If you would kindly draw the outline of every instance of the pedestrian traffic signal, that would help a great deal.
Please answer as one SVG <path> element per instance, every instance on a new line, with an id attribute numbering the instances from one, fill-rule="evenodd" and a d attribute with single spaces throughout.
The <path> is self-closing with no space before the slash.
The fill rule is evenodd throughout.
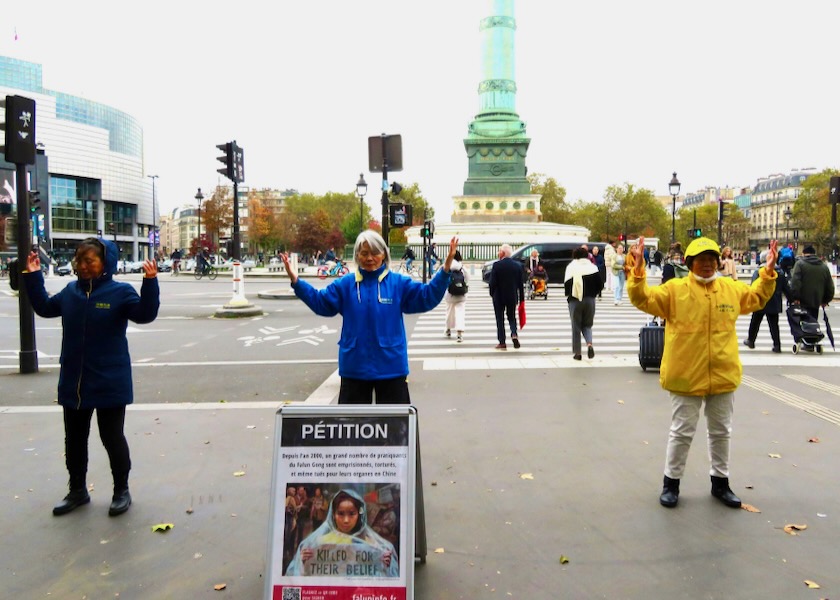
<path id="1" fill-rule="evenodd" d="M 701 228 L 695 228 L 691 231 L 693 231 L 693 237 L 696 238 L 702 237 L 702 232 Z"/>
<path id="2" fill-rule="evenodd" d="M 430 220 L 426 220 L 421 231 L 422 237 L 428 239 L 432 239 L 434 235 L 434 222 Z"/>
<path id="3" fill-rule="evenodd" d="M 4 108 L 4 121 L 0 123 L 0 128 L 5 131 L 4 143 L 1 149 L 7 162 L 19 165 L 31 165 L 35 163 L 35 101 L 29 98 L 18 96 L 7 96 L 0 100 L 0 107 Z"/>
<path id="4" fill-rule="evenodd" d="M 829 196 L 831 205 L 837 205 L 840 201 L 840 176 L 832 176 L 830 179 L 830 192 Z"/>
<path id="5" fill-rule="evenodd" d="M 618 235 L 620 236 L 618 237 L 619 241 L 625 241 L 626 237 L 623 233 Z"/>

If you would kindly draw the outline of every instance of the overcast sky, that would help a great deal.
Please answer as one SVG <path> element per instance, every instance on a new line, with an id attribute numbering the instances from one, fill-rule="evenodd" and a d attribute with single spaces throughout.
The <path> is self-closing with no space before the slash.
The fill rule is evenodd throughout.
<path id="1" fill-rule="evenodd" d="M 349 0 L 205 1 L 200 3 L 43 0 L 39 2 L 6 2 L 0 21 L 0 54 L 43 64 L 44 86 L 110 105 L 137 117 L 144 129 L 146 173 L 156 174 L 159 205 L 165 210 L 193 201 L 197 187 L 210 191 L 219 181 L 216 145 L 235 139 L 245 151 L 246 185 L 319 193 L 353 191 L 361 171 L 370 185 L 367 200 L 379 216 L 381 174 L 368 173 L 367 137 L 383 133 L 402 134 L 404 170 L 390 178 L 405 184 L 417 182 L 443 222 L 450 220 L 453 195 L 460 195 L 469 169 L 462 141 L 478 108 L 479 20 L 491 14 L 490 0 Z M 516 107 L 531 139 L 527 162 L 529 172 L 550 175 L 568 190 L 567 199 L 599 200 L 608 186 L 628 182 L 665 196 L 672 171 L 677 171 L 685 193 L 711 186 L 752 186 L 758 178 L 794 169 L 838 167 L 837 121 L 840 84 L 837 68 L 840 3 L 836 0 L 706 0 L 698 2 L 604 0 L 587 2 L 520 0 L 516 4 Z"/>

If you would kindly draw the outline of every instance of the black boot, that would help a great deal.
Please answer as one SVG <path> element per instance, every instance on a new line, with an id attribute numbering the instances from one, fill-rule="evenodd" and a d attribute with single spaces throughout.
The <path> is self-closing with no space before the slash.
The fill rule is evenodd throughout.
<path id="1" fill-rule="evenodd" d="M 680 480 L 671 478 L 666 475 L 663 481 L 663 489 L 660 498 L 660 505 L 670 508 L 677 506 L 678 501 Z"/>
<path id="2" fill-rule="evenodd" d="M 109 516 L 116 516 L 126 512 L 131 504 L 132 500 L 127 486 L 121 489 L 115 489 L 113 497 L 109 509 Z"/>
<path id="3" fill-rule="evenodd" d="M 53 514 L 56 516 L 60 516 L 68 513 L 72 511 L 76 508 L 90 502 L 90 497 L 85 487 L 83 486 L 80 488 L 71 488 L 69 492 L 62 501 L 57 504 L 53 509 Z"/>
<path id="4" fill-rule="evenodd" d="M 728 507 L 737 508 L 741 507 L 741 501 L 732 491 L 729 486 L 729 482 L 728 478 L 711 476 L 712 487 L 711 490 L 711 494 L 718 499 Z"/>

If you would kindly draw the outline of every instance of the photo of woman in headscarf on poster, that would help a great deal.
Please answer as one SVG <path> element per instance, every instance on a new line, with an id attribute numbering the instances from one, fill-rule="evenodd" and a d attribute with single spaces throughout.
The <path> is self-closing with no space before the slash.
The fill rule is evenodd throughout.
<path id="1" fill-rule="evenodd" d="M 344 488 L 335 494 L 329 503 L 326 520 L 301 542 L 285 574 L 289 576 L 303 575 L 308 576 L 366 577 L 399 578 L 399 561 L 397 552 L 392 544 L 374 531 L 368 523 L 368 511 L 364 499 L 355 490 Z"/>

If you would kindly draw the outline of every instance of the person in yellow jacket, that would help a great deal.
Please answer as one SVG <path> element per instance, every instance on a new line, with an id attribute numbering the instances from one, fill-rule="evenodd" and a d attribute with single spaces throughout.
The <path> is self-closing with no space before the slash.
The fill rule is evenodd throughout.
<path id="1" fill-rule="evenodd" d="M 776 240 L 771 242 L 765 266 L 751 285 L 718 275 L 719 245 L 709 238 L 698 238 L 690 243 L 684 254 L 689 273 L 687 277 L 672 279 L 659 286 L 647 287 L 642 238 L 632 250 L 628 266 L 628 294 L 632 304 L 644 312 L 666 319 L 664 349 L 660 372 L 660 383 L 670 394 L 672 405 L 672 419 L 666 455 L 665 473 L 660 502 L 665 508 L 677 506 L 679 486 L 704 400 L 711 468 L 712 495 L 729 507 L 739 508 L 742 503 L 729 487 L 729 461 L 734 392 L 740 384 L 742 373 L 735 325 L 738 317 L 761 309 L 772 296 L 776 285 Z"/>

